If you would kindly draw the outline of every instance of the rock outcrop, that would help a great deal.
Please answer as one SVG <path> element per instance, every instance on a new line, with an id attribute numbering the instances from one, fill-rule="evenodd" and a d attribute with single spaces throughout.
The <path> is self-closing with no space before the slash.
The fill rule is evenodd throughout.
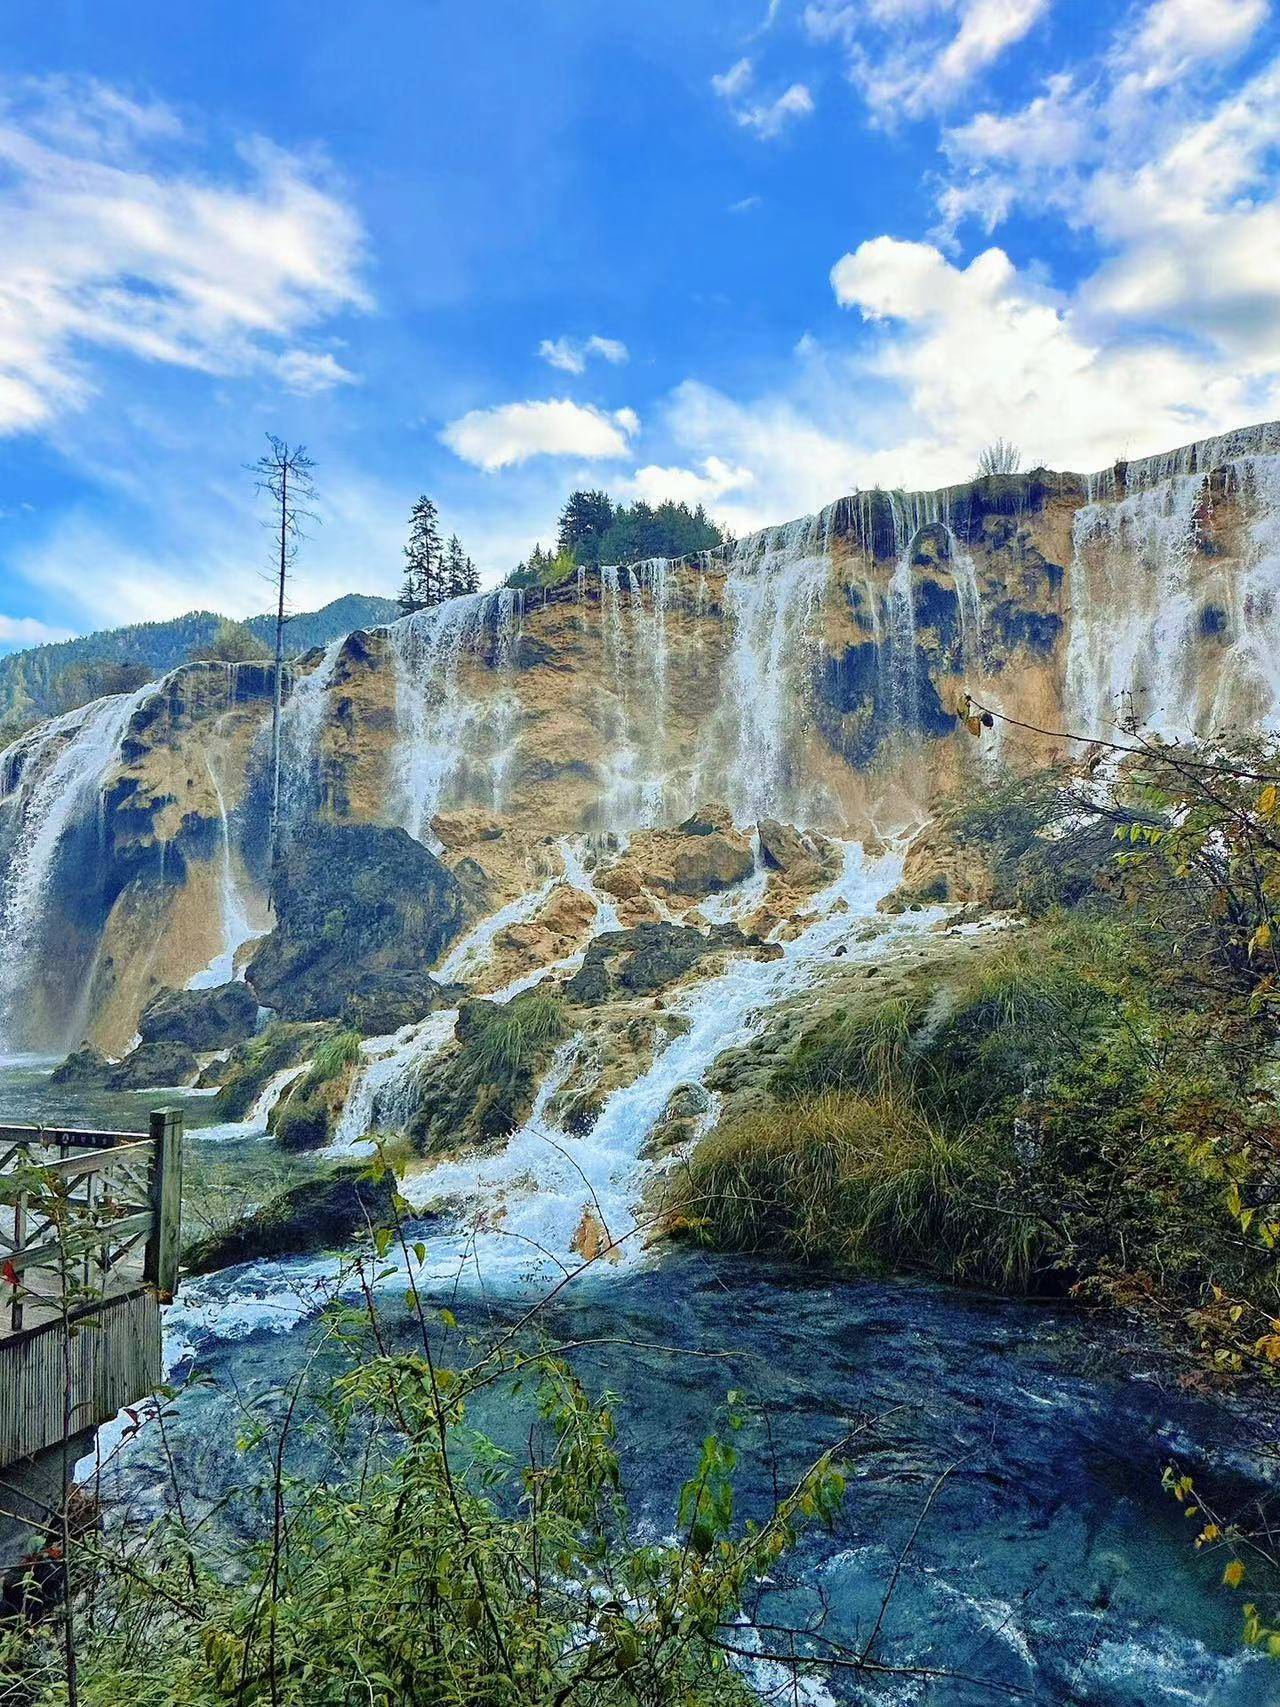
<path id="1" fill-rule="evenodd" d="M 254 1032 L 258 1015 L 258 1002 L 243 982 L 230 982 L 214 988 L 162 991 L 149 1002 L 139 1021 L 139 1032 L 143 1043 L 178 1043 L 198 1052 L 223 1050 L 243 1041 Z"/>
<path id="2" fill-rule="evenodd" d="M 453 939 L 463 924 L 464 904 L 460 884 L 433 854 L 403 831 L 364 824 L 341 825 L 316 823 L 288 849 L 277 884 L 277 926 L 250 961 L 246 977 L 259 1000 L 290 1021 L 337 1018 L 350 998 L 400 990 L 404 971 L 429 967 Z"/>

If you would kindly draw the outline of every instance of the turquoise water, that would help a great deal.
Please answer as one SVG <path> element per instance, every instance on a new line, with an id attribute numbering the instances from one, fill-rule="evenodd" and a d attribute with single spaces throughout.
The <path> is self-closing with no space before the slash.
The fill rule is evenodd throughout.
<path id="1" fill-rule="evenodd" d="M 1162 1384 L 1158 1363 L 1072 1311 L 990 1299 L 911 1281 L 824 1282 L 758 1262 L 672 1250 L 622 1274 L 593 1271 L 547 1308 L 542 1325 L 559 1341 L 606 1341 L 572 1355 L 591 1388 L 616 1392 L 633 1506 L 648 1532 L 669 1533 L 677 1490 L 732 1386 L 758 1407 L 744 1436 L 738 1511 L 762 1515 L 771 1503 L 774 1465 L 785 1484 L 860 1418 L 875 1418 L 876 1447 L 856 1459 L 845 1512 L 834 1534 L 810 1538 L 753 1609 L 762 1622 L 803 1623 L 823 1613 L 823 1635 L 858 1647 L 875 1620 L 887 1582 L 938 1475 L 950 1470 L 908 1554 L 876 1648 L 881 1661 L 965 1673 L 964 1679 L 831 1679 L 804 1699 L 968 1707 L 1003 1698 L 1112 1707 L 1261 1707 L 1280 1698 L 1280 1668 L 1240 1647 L 1238 1598 L 1217 1587 L 1222 1562 L 1195 1555 L 1190 1526 L 1159 1486 L 1166 1461 L 1252 1471 L 1254 1447 L 1226 1406 L 1184 1396 Z M 292 1259 L 231 1270 L 185 1286 L 175 1315 L 175 1375 L 189 1378 L 167 1432 L 191 1507 L 212 1508 L 248 1474 L 235 1446 L 247 1396 L 275 1389 L 303 1366 L 318 1305 L 313 1262 Z M 188 1173 L 220 1169 L 221 1190 L 253 1202 L 289 1175 L 269 1140 L 202 1141 L 195 1130 L 188 1141 Z M 25 1068 L 0 1078 L 3 1118 L 122 1120 L 148 1098 L 62 1098 Z M 145 1432 L 119 1455 L 107 1485 L 117 1512 L 153 1513 L 164 1479 L 158 1441 Z M 528 1423 L 527 1396 L 492 1395 L 472 1418 L 518 1452 Z M 482 1336 L 524 1307 L 513 1296 L 485 1298 L 448 1296 L 465 1332 Z M 248 1506 L 231 1501 L 219 1516 L 232 1542 L 249 1532 Z M 395 1291 L 387 1295 L 386 1332 L 410 1332 Z M 207 1175 L 188 1209 L 209 1200 Z"/>

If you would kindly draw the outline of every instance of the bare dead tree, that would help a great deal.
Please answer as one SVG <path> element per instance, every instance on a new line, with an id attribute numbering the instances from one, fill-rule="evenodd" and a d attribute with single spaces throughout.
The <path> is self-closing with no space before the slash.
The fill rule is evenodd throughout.
<path id="1" fill-rule="evenodd" d="M 307 506 L 316 498 L 312 475 L 315 464 L 302 445 L 291 445 L 271 433 L 267 435 L 270 449 L 251 466 L 257 492 L 269 494 L 274 508 L 271 519 L 265 524 L 273 534 L 272 566 L 269 578 L 275 585 L 277 606 L 275 634 L 271 762 L 272 789 L 269 837 L 271 866 L 274 871 L 279 851 L 281 780 L 281 732 L 286 583 L 304 534 L 303 523 L 319 520 Z"/>

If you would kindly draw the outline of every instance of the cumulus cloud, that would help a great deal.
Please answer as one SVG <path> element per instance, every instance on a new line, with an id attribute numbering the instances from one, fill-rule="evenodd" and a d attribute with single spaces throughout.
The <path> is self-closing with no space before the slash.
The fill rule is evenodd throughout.
<path id="1" fill-rule="evenodd" d="M 537 354 L 549 365 L 561 371 L 574 375 L 582 375 L 590 359 L 597 357 L 612 365 L 621 365 L 629 360 L 629 348 L 620 340 L 594 334 L 584 340 L 575 340 L 567 336 L 541 340 Z"/>
<path id="2" fill-rule="evenodd" d="M 489 472 L 524 463 L 537 456 L 575 457 L 587 460 L 619 459 L 628 455 L 629 441 L 639 430 L 639 421 L 633 410 L 623 409 L 612 414 L 564 398 L 510 403 L 471 411 L 449 424 L 440 435 L 443 442 L 461 459 Z"/>
<path id="3" fill-rule="evenodd" d="M 812 40 L 837 44 L 845 51 L 848 76 L 879 120 L 888 123 L 901 116 L 916 118 L 952 103 L 1011 47 L 1024 38 L 1047 11 L 1050 0 L 810 0 L 804 11 L 805 28 Z"/>
<path id="4" fill-rule="evenodd" d="M 364 241 L 356 215 L 322 182 L 317 167 L 258 138 L 242 141 L 233 167 L 220 176 L 190 162 L 194 147 L 175 113 L 89 81 L 13 82 L 0 93 L 0 433 L 41 428 L 60 410 L 81 405 L 95 389 L 90 354 L 94 348 L 124 350 L 137 358 L 220 375 L 270 371 L 294 389 L 315 390 L 351 378 L 332 355 L 294 343 L 335 310 L 369 304 L 360 276 Z"/>
<path id="5" fill-rule="evenodd" d="M 775 139 L 795 119 L 812 115 L 815 105 L 808 86 L 799 82 L 793 83 L 773 99 L 753 98 L 755 72 L 752 60 L 745 56 L 723 73 L 712 76 L 711 87 L 726 103 L 736 122 L 765 140 Z"/>
<path id="6" fill-rule="evenodd" d="M 732 465 L 717 456 L 708 456 L 695 468 L 689 467 L 649 465 L 637 469 L 633 475 L 619 485 L 625 495 L 654 504 L 667 501 L 710 506 L 727 495 L 754 485 L 755 476 L 749 468 Z"/>
<path id="7" fill-rule="evenodd" d="M 1162 337 L 1105 340 L 1093 334 L 1077 303 L 1057 295 L 1018 270 L 1003 250 L 990 248 L 958 268 L 934 245 L 881 237 L 862 244 L 833 267 L 832 284 L 838 301 L 884 329 L 869 365 L 902 397 L 911 418 L 940 451 L 952 454 L 959 475 L 977 446 L 998 435 L 1014 438 L 1051 466 L 1087 468 L 1105 465 L 1121 452 L 1140 453 L 1175 444 L 1250 418 L 1251 391 L 1245 378 Z"/>
<path id="8" fill-rule="evenodd" d="M 71 630 L 55 627 L 33 618 L 25 617 L 16 618 L 0 614 L 0 646 L 6 650 L 60 641 L 71 637 Z"/>

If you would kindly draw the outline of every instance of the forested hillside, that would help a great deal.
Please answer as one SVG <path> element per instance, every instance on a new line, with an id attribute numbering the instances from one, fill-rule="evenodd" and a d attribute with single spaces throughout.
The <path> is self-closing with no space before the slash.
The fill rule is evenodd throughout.
<path id="1" fill-rule="evenodd" d="M 160 675 L 213 645 L 228 619 L 202 609 L 165 621 L 129 625 L 20 651 L 0 659 L 0 738 L 8 739 L 33 722 L 70 709 L 102 694 L 138 684 L 125 676 L 135 672 L 141 680 Z M 286 644 L 291 654 L 304 652 L 358 628 L 385 623 L 400 614 L 394 601 L 373 595 L 347 594 L 317 611 L 297 614 L 288 623 Z M 264 613 L 238 625 L 269 646 L 274 640 L 274 617 Z"/>

